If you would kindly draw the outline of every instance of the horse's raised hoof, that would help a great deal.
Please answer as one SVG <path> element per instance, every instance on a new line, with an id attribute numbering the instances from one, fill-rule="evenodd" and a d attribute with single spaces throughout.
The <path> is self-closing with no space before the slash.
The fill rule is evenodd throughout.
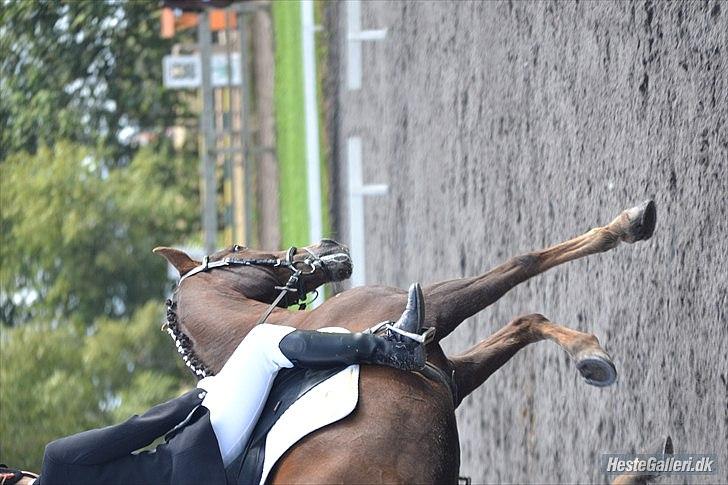
<path id="1" fill-rule="evenodd" d="M 656 207 L 653 200 L 648 200 L 637 206 L 625 211 L 628 221 L 628 226 L 623 237 L 624 242 L 631 243 L 648 239 L 653 235 L 656 223 Z"/>
<path id="2" fill-rule="evenodd" d="M 598 354 L 593 352 L 584 355 L 578 358 L 576 364 L 577 368 L 588 384 L 600 387 L 606 387 L 616 382 L 617 374 L 616 368 L 607 355 Z"/>

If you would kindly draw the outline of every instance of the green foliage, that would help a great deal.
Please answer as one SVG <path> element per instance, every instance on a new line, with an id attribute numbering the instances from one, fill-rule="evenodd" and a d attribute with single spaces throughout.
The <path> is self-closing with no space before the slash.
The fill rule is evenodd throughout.
<path id="1" fill-rule="evenodd" d="M 70 140 L 95 149 L 110 164 L 127 164 L 136 148 L 126 140 L 120 140 L 119 135 L 126 127 L 128 132 L 149 131 L 158 134 L 189 114 L 181 100 L 182 92 L 164 89 L 162 85 L 162 57 L 170 52 L 172 41 L 159 38 L 158 1 L 113 1 L 79 0 L 64 2 L 53 0 L 11 0 L 2 2 L 0 10 L 0 155 L 0 162 L 10 154 L 25 151 L 32 153 L 42 145 L 52 146 L 59 140 Z"/>
<path id="2" fill-rule="evenodd" d="M 0 339 L 3 351 L 0 373 L 0 456 L 8 464 L 39 470 L 45 445 L 54 439 L 92 428 L 117 423 L 179 394 L 194 383 L 191 374 L 184 370 L 167 335 L 160 330 L 163 307 L 160 303 L 151 302 L 139 308 L 131 318 L 115 319 L 100 318 L 86 330 L 73 325 L 29 324 L 13 328 L 3 327 Z"/>
<path id="3" fill-rule="evenodd" d="M 59 143 L 53 149 L 42 146 L 34 156 L 22 154 L 10 156 L 0 167 L 0 205 L 3 209 L 0 218 L 0 320 L 5 325 L 16 325 L 32 318 L 53 321 L 59 318 L 89 324 L 97 315 L 126 316 L 151 298 L 161 302 L 166 281 L 166 266 L 162 259 L 150 252 L 153 247 L 181 240 L 197 228 L 197 190 L 189 181 L 194 181 L 194 160 L 167 153 L 156 153 L 149 149 L 140 150 L 128 167 L 110 170 L 103 167 L 86 149 L 67 143 Z"/>
<path id="4" fill-rule="evenodd" d="M 3 0 L 0 4 L 0 272 L 0 462 L 38 470 L 45 445 L 55 438 L 120 421 L 176 395 L 194 381 L 182 365 L 169 338 L 160 329 L 167 276 L 165 261 L 150 252 L 154 246 L 180 244 L 199 230 L 197 164 L 193 151 L 172 152 L 165 128 L 185 123 L 188 114 L 182 92 L 165 90 L 162 85 L 162 57 L 170 52 L 172 41 L 159 38 L 158 2 L 103 0 Z M 141 148 L 132 135 L 144 132 L 149 145 Z"/>

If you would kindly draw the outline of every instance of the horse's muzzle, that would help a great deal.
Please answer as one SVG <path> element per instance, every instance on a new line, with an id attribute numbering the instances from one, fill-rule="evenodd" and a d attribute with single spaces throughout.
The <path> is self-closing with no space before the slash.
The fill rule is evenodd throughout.
<path id="1" fill-rule="evenodd" d="M 348 279 L 351 276 L 353 268 L 349 250 L 346 246 L 331 239 L 322 239 L 320 243 L 309 249 L 319 258 L 324 269 L 330 276 L 332 281 L 340 281 Z"/>

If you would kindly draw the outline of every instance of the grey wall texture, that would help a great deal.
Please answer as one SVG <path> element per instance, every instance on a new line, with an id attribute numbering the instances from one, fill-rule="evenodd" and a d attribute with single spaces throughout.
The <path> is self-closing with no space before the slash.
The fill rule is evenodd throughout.
<path id="1" fill-rule="evenodd" d="M 389 195 L 365 200 L 367 282 L 405 287 L 412 281 L 430 282 L 482 273 L 513 255 L 553 244 L 607 223 L 622 210 L 652 197 L 658 205 L 658 223 L 653 239 L 565 265 L 520 285 L 483 313 L 467 321 L 443 343 L 448 353 L 460 353 L 520 314 L 540 312 L 556 322 L 597 335 L 618 366 L 619 381 L 604 390 L 586 385 L 561 349 L 545 341 L 523 350 L 465 401 L 457 411 L 461 441 L 461 473 L 476 482 L 605 482 L 597 466 L 601 452 L 641 451 L 669 433 L 678 452 L 713 452 L 719 454 L 720 473 L 709 478 L 673 477 L 666 482 L 728 483 L 728 171 L 727 98 L 728 2 L 362 2 L 362 27 L 388 29 L 386 41 L 364 44 L 364 86 L 358 91 L 345 90 L 346 4 L 328 4 L 326 28 L 329 36 L 329 132 L 333 146 L 337 226 L 340 238 L 347 242 L 346 139 L 358 135 L 364 142 L 364 182 L 389 184 Z"/>

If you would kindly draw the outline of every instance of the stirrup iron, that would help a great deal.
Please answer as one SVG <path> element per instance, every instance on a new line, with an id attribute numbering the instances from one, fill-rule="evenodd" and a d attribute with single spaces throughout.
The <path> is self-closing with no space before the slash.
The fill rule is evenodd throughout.
<path id="1" fill-rule="evenodd" d="M 436 329 L 435 327 L 430 327 L 423 330 L 425 330 L 421 335 L 409 332 L 396 327 L 389 323 L 385 322 L 383 327 L 393 332 L 411 339 L 419 343 L 423 344 L 427 344 L 434 340 L 435 333 Z"/>
<path id="2" fill-rule="evenodd" d="M 385 330 L 388 330 L 411 339 L 415 341 L 426 345 L 433 341 L 436 331 L 436 327 L 423 328 L 424 332 L 420 335 L 403 330 L 393 326 L 394 321 L 383 321 L 363 331 L 363 333 L 380 334 Z"/>

